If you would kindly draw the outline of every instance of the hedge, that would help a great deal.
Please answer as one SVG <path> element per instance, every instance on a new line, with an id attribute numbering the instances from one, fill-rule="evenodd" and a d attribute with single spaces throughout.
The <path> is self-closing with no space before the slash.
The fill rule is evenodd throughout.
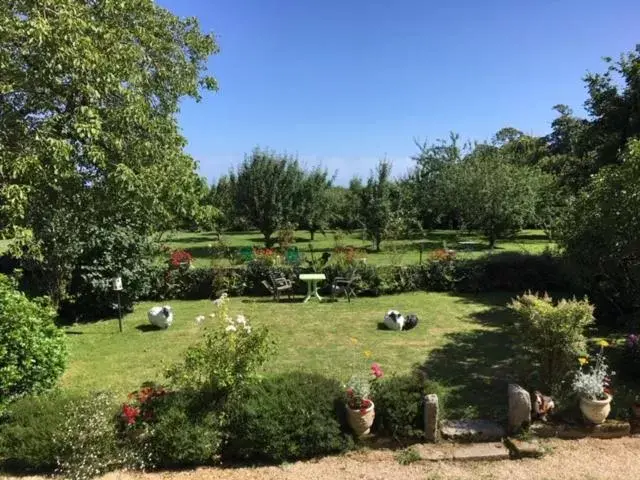
<path id="1" fill-rule="evenodd" d="M 562 257 L 547 252 L 539 255 L 515 252 L 485 255 L 476 259 L 433 260 L 422 264 L 406 265 L 382 265 L 360 264 L 356 268 L 360 279 L 356 287 L 357 294 L 365 296 L 376 296 L 415 291 L 425 291 L 475 293 L 490 291 L 522 292 L 527 290 L 538 291 L 558 291 L 582 294 L 572 282 Z M 231 267 L 193 267 L 186 269 L 167 269 L 167 265 L 154 265 L 148 272 L 151 286 L 150 293 L 145 292 L 140 299 L 155 301 L 170 299 L 194 300 L 211 298 L 226 290 L 230 295 L 264 296 L 271 295 L 262 284 L 270 272 L 279 272 L 294 280 L 306 270 L 290 265 L 270 265 L 255 260 L 241 266 Z M 329 293 L 331 282 L 336 276 L 349 276 L 348 266 L 330 263 L 321 270 L 328 277 L 323 286 L 325 293 Z M 4 266 L 5 273 L 10 273 L 17 265 L 9 259 L 0 257 L 0 266 Z M 296 294 L 305 294 L 306 283 L 295 281 Z"/>
<path id="2" fill-rule="evenodd" d="M 492 291 L 522 292 L 526 290 L 539 291 L 575 291 L 575 286 L 571 282 L 561 257 L 548 253 L 537 255 L 514 252 L 508 252 L 471 259 L 444 261 L 435 260 L 423 264 L 407 265 L 380 265 L 360 264 L 356 269 L 360 278 L 356 288 L 359 295 L 376 296 L 415 291 L 427 291 L 473 293 Z M 304 271 L 297 267 L 288 265 L 267 266 L 258 262 L 249 262 L 246 266 L 217 268 L 201 268 L 195 267 L 182 271 L 175 270 L 167 272 L 166 268 L 158 267 L 152 272 L 154 289 L 147 300 L 179 299 L 206 299 L 225 291 L 231 295 L 265 296 L 270 294 L 262 284 L 270 272 L 277 272 L 295 280 Z M 349 276 L 348 268 L 329 263 L 322 271 L 328 277 L 323 287 L 328 294 L 331 282 L 336 276 Z M 303 294 L 307 291 L 305 282 L 294 282 L 297 294 Z"/>

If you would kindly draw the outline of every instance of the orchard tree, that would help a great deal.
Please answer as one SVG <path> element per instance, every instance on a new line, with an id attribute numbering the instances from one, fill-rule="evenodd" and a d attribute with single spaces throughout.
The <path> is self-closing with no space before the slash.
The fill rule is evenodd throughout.
<path id="1" fill-rule="evenodd" d="M 329 177 L 328 172 L 320 168 L 316 168 L 306 173 L 300 191 L 300 196 L 299 225 L 310 232 L 310 237 L 313 241 L 315 234 L 318 230 L 322 232 L 328 228 L 331 217 L 334 213 L 332 210 L 332 206 L 330 191 L 334 178 Z"/>
<path id="2" fill-rule="evenodd" d="M 471 154 L 462 162 L 447 168 L 443 182 L 447 196 L 460 213 L 464 226 L 469 229 L 478 231 L 487 237 L 493 249 L 498 238 L 514 235 L 529 222 L 535 220 L 536 207 L 540 191 L 540 173 L 534 168 L 513 164 L 491 150 L 479 154 Z"/>
<path id="3" fill-rule="evenodd" d="M 262 233 L 267 247 L 272 247 L 276 240 L 273 236 L 284 224 L 298 218 L 300 211 L 300 203 L 301 193 L 304 181 L 304 173 L 296 159 L 287 155 L 259 149 L 255 149 L 251 154 L 246 157 L 237 172 L 236 203 L 239 212 L 246 217 L 248 221 Z"/>
<path id="4" fill-rule="evenodd" d="M 376 251 L 380 251 L 382 241 L 392 215 L 391 193 L 393 185 L 391 178 L 391 163 L 385 160 L 379 162 L 375 172 L 371 173 L 366 185 L 361 191 L 361 211 L 360 215 L 367 231 L 373 241 L 374 247 Z"/>
<path id="5" fill-rule="evenodd" d="M 199 100 L 201 89 L 216 89 L 216 80 L 204 74 L 207 58 L 218 51 L 214 38 L 201 32 L 196 19 L 177 17 L 151 0 L 131 0 L 124 2 L 65 0 L 11 0 L 0 3 L 0 178 L 3 213 L 21 239 L 28 256 L 42 260 L 49 291 L 55 303 L 64 298 L 74 265 L 97 224 L 126 227 L 136 234 L 144 235 L 189 216 L 198 205 L 196 162 L 182 152 L 186 142 L 179 132 L 176 118 L 181 98 L 188 96 Z"/>

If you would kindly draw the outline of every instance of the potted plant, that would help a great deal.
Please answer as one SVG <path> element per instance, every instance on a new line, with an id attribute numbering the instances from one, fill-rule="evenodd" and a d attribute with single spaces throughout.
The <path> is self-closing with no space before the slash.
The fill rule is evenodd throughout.
<path id="1" fill-rule="evenodd" d="M 375 406 L 370 397 L 371 387 L 372 382 L 383 376 L 383 372 L 377 363 L 373 363 L 368 372 L 364 372 L 352 375 L 346 386 L 346 400 L 347 420 L 349 425 L 358 437 L 368 434 L 375 418 Z M 365 358 L 371 357 L 371 352 L 365 350 Z"/>
<path id="2" fill-rule="evenodd" d="M 636 419 L 640 419 L 640 397 L 636 396 L 632 405 L 632 412 L 634 416 Z"/>
<path id="3" fill-rule="evenodd" d="M 586 420 L 594 424 L 600 424 L 604 423 L 610 412 L 611 408 L 610 404 L 612 399 L 610 383 L 609 371 L 603 351 L 604 347 L 609 344 L 605 341 L 601 341 L 601 350 L 595 356 L 595 361 L 587 370 L 583 370 L 588 363 L 586 358 L 579 359 L 580 363 L 580 368 L 575 377 L 573 383 L 573 389 L 579 398 L 580 408 Z"/>

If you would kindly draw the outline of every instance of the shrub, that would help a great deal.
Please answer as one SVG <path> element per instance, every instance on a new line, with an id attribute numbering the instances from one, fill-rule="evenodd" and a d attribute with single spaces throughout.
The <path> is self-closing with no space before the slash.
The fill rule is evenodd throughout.
<path id="1" fill-rule="evenodd" d="M 5 417 L 0 424 L 0 457 L 5 470 L 20 472 L 39 472 L 52 471 L 56 466 L 57 459 L 60 455 L 58 445 L 51 440 L 62 430 L 72 397 L 56 392 L 37 396 L 27 396 L 12 403 L 8 409 Z"/>
<path id="2" fill-rule="evenodd" d="M 272 347 L 266 328 L 253 329 L 244 316 L 238 315 L 234 321 L 229 314 L 229 297 L 225 294 L 214 302 L 217 310 L 212 316 L 212 325 L 208 327 L 200 344 L 191 347 L 187 350 L 184 361 L 175 365 L 168 370 L 167 375 L 173 385 L 178 389 L 205 394 L 213 398 L 223 398 L 244 382 L 250 379 L 254 373 L 267 359 Z"/>
<path id="3" fill-rule="evenodd" d="M 172 467 L 211 464 L 218 456 L 224 432 L 224 418 L 219 407 L 193 392 L 170 392 L 165 394 L 149 396 L 145 403 L 139 420 L 130 424 L 126 414 L 122 416 L 121 427 L 133 440 L 139 451 L 147 452 L 152 463 L 159 467 Z M 123 414 L 128 410 L 123 407 Z"/>
<path id="4" fill-rule="evenodd" d="M 26 394 L 40 392 L 53 386 L 64 370 L 66 362 L 66 340 L 63 332 L 54 325 L 56 313 L 47 300 L 42 298 L 31 300 L 17 290 L 14 283 L 7 276 L 0 275 L 0 412 L 5 404 L 15 398 Z"/>
<path id="5" fill-rule="evenodd" d="M 233 460 L 275 462 L 291 461 L 346 451 L 352 446 L 352 440 L 341 427 L 339 418 L 344 418 L 343 393 L 341 386 L 337 381 L 316 375 L 299 372 L 293 372 L 250 384 L 235 393 L 228 403 L 229 439 L 223 450 L 223 460 Z"/>
<path id="6" fill-rule="evenodd" d="M 70 320 L 92 320 L 116 315 L 118 306 L 116 296 L 112 289 L 111 279 L 116 276 L 121 276 L 124 288 L 120 295 L 121 308 L 125 311 L 133 311 L 133 305 L 137 300 L 148 296 L 152 285 L 150 272 L 152 268 L 153 254 L 152 248 L 146 236 L 138 234 L 128 228 L 111 225 L 107 227 L 95 227 L 84 245 L 73 274 L 69 290 L 69 299 L 61 307 L 62 316 Z"/>
<path id="7" fill-rule="evenodd" d="M 518 314 L 519 320 L 514 331 L 523 353 L 525 362 L 534 371 L 528 372 L 538 377 L 533 379 L 539 383 L 541 387 L 556 395 L 560 394 L 560 388 L 573 372 L 578 358 L 586 353 L 586 344 L 585 329 L 592 324 L 594 307 L 586 300 L 561 300 L 556 306 L 548 295 L 539 296 L 528 293 L 514 299 L 509 306 Z"/>
<path id="8" fill-rule="evenodd" d="M 118 436 L 115 419 L 117 410 L 115 400 L 109 393 L 99 393 L 72 401 L 66 407 L 64 420 L 59 431 L 54 434 L 52 440 L 58 453 L 57 464 L 57 472 L 68 478 L 76 480 L 90 479 L 116 469 L 128 467 L 141 468 L 146 465 L 146 460 L 140 451 L 132 448 Z"/>
<path id="9" fill-rule="evenodd" d="M 424 434 L 424 395 L 433 393 L 437 394 L 439 399 L 440 416 L 443 417 L 445 397 L 444 391 L 440 385 L 424 379 L 423 375 L 415 370 L 412 374 L 391 377 L 376 383 L 373 393 L 376 413 L 374 427 L 375 431 L 398 438 L 421 438 Z"/>
<path id="10" fill-rule="evenodd" d="M 623 352 L 622 359 L 620 363 L 621 370 L 631 378 L 638 377 L 640 376 L 640 336 L 636 334 L 629 334 L 626 339 Z"/>

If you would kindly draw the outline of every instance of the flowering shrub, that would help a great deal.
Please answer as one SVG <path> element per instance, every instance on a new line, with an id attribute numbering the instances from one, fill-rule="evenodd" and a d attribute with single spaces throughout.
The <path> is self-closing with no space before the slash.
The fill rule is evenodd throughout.
<path id="1" fill-rule="evenodd" d="M 254 248 L 254 261 L 262 264 L 268 266 L 273 266 L 278 265 L 282 263 L 282 257 L 277 250 L 269 248 Z"/>
<path id="2" fill-rule="evenodd" d="M 141 424 L 151 422 L 154 418 L 154 400 L 167 394 L 167 392 L 163 387 L 154 385 L 146 385 L 139 390 L 128 394 L 128 401 L 122 405 L 121 418 L 122 423 L 127 427 L 135 427 Z"/>
<path id="3" fill-rule="evenodd" d="M 371 396 L 371 390 L 372 382 L 382 377 L 384 373 L 378 363 L 373 362 L 368 371 L 357 373 L 351 376 L 345 387 L 346 399 L 348 407 L 355 410 L 359 410 L 363 413 L 372 405 Z M 371 351 L 367 350 L 364 353 L 364 358 L 369 359 L 372 355 Z M 352 344 L 357 345 L 357 340 L 354 338 L 351 339 Z"/>
<path id="4" fill-rule="evenodd" d="M 603 351 L 604 347 L 608 345 L 606 341 L 602 341 L 600 350 L 595 356 L 595 363 L 589 367 L 589 371 L 583 371 L 584 366 L 588 364 L 586 357 L 579 358 L 580 367 L 574 378 L 573 385 L 573 389 L 578 396 L 593 400 L 605 400 L 607 396 L 612 394 L 609 370 Z M 616 374 L 613 371 L 611 375 Z"/>
<path id="5" fill-rule="evenodd" d="M 263 328 L 254 329 L 243 315 L 237 315 L 234 319 L 229 313 L 229 299 L 226 293 L 213 302 L 217 310 L 210 315 L 211 325 L 205 325 L 204 337 L 200 343 L 188 349 L 184 361 L 173 366 L 167 372 L 167 376 L 176 388 L 198 392 L 215 397 L 224 397 L 241 384 L 252 378 L 255 372 L 266 360 L 273 346 L 268 337 L 268 331 Z M 201 315 L 200 322 L 204 321 L 204 315 Z"/>
<path id="6" fill-rule="evenodd" d="M 621 365 L 625 372 L 631 376 L 637 376 L 640 372 L 640 335 L 635 334 L 631 334 L 626 337 Z"/>
<path id="7" fill-rule="evenodd" d="M 455 260 L 456 256 L 456 251 L 444 248 L 434 250 L 431 254 L 430 257 L 432 261 L 442 261 L 449 262 Z"/>
<path id="8" fill-rule="evenodd" d="M 170 265 L 174 268 L 178 268 L 186 265 L 189 266 L 192 264 L 193 258 L 190 252 L 183 250 L 176 250 L 171 253 L 170 260 Z"/>
<path id="9" fill-rule="evenodd" d="M 75 480 L 83 480 L 95 477 L 115 469 L 128 467 L 137 468 L 144 468 L 148 463 L 143 450 L 130 448 L 118 437 L 114 422 L 114 404 L 113 399 L 108 393 L 99 394 L 72 402 L 69 407 L 66 417 L 61 429 L 54 435 L 53 442 L 58 446 L 57 471 L 67 478 Z"/>

